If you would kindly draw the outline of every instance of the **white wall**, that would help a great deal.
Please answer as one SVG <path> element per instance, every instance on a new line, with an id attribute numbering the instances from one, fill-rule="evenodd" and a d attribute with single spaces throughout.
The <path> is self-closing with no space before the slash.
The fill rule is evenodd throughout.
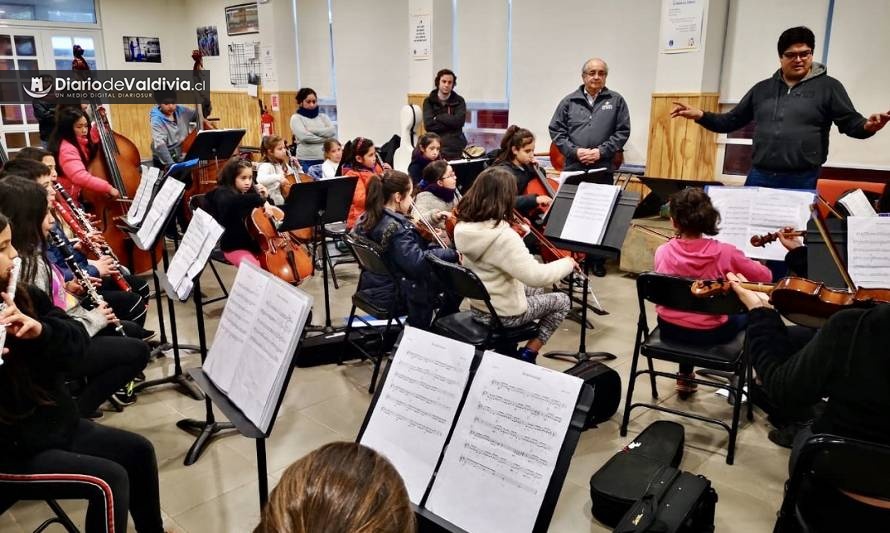
<path id="1" fill-rule="evenodd" d="M 171 0 L 155 0 L 151 2 L 136 0 L 99 0 L 97 4 L 100 12 L 106 68 L 123 70 L 138 69 L 150 70 L 177 69 L 191 70 L 193 62 L 190 58 L 191 51 L 196 47 L 195 29 L 191 27 L 191 40 L 181 25 L 182 2 Z M 162 63 L 126 63 L 124 57 L 123 36 L 146 37 L 159 37 Z"/>
<path id="2" fill-rule="evenodd" d="M 890 3 L 886 0 L 836 0 L 827 65 L 829 74 L 842 82 L 857 110 L 865 116 L 875 113 L 890 111 L 890 69 L 886 68 L 890 60 L 890 34 L 883 26 L 890 18 Z M 890 169 L 890 127 L 886 127 L 870 139 L 858 140 L 842 135 L 833 126 L 830 140 L 829 165 Z"/>
<path id="3" fill-rule="evenodd" d="M 333 98 L 334 90 L 331 68 L 331 42 L 328 15 L 328 0 L 297 0 L 297 16 L 299 47 L 299 83 L 294 84 L 313 88 L 320 98 Z"/>
<path id="4" fill-rule="evenodd" d="M 333 0 L 334 44 L 337 79 L 338 128 L 341 141 L 359 136 L 368 137 L 380 145 L 399 131 L 399 111 L 405 103 L 408 90 L 408 70 L 409 52 L 407 48 L 409 20 L 408 0 L 379 0 L 371 3 L 348 0 Z"/>
<path id="5" fill-rule="evenodd" d="M 510 122 L 530 129 L 536 134 L 537 150 L 546 150 L 551 143 L 547 127 L 558 102 L 566 95 L 581 85 L 581 68 L 586 59 L 597 55 L 606 60 L 610 70 L 606 85 L 621 94 L 627 101 L 631 114 L 631 136 L 626 148 L 625 160 L 630 163 L 644 163 L 649 125 L 650 98 L 653 91 L 659 23 L 660 2 L 649 0 L 564 0 L 556 12 L 552 4 L 529 0 L 513 0 L 512 77 L 512 93 L 510 103 Z"/>
<path id="6" fill-rule="evenodd" d="M 468 101 L 506 101 L 507 57 L 507 40 L 508 12 L 506 0 L 457 0 L 457 39 L 456 48 L 459 59 L 457 92 Z"/>

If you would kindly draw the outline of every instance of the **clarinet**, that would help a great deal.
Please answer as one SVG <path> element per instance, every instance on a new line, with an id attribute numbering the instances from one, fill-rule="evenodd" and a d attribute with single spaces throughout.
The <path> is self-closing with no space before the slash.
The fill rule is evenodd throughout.
<path id="1" fill-rule="evenodd" d="M 85 213 L 75 204 L 65 189 L 58 182 L 52 185 L 60 196 L 65 200 L 65 204 L 57 200 L 52 204 L 53 209 L 65 222 L 80 241 L 87 247 L 89 252 L 97 258 L 105 255 L 112 259 L 115 272 L 110 275 L 121 291 L 131 292 L 131 287 L 120 273 L 120 264 L 113 251 L 107 243 L 99 244 L 95 243 L 89 236 L 97 232 L 89 221 Z"/>
<path id="2" fill-rule="evenodd" d="M 95 307 L 97 307 L 104 303 L 104 299 L 98 292 L 93 285 L 88 274 L 76 261 L 74 257 L 72 248 L 67 244 L 54 232 L 50 231 L 49 236 L 50 243 L 60 251 L 66 264 L 73 274 L 75 278 L 84 290 L 86 294 L 85 298 Z M 122 336 L 126 336 L 121 323 L 118 319 L 115 323 L 115 331 Z"/>
<path id="3" fill-rule="evenodd" d="M 21 268 L 21 258 L 17 257 L 13 259 L 13 266 L 8 280 L 8 284 L 5 292 L 9 295 L 11 299 L 14 299 L 17 284 Z M 2 350 L 5 344 L 7 333 L 6 326 L 5 324 L 0 326 L 0 365 L 3 365 Z M 0 311 L 5 310 L 7 306 L 5 302 L 0 302 Z"/>

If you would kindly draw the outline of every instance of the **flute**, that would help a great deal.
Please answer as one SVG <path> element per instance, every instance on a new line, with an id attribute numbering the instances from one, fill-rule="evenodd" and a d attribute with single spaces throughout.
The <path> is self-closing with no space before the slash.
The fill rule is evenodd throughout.
<path id="1" fill-rule="evenodd" d="M 104 299 L 98 292 L 90 279 L 89 275 L 76 261 L 74 257 L 72 248 L 67 244 L 57 235 L 51 231 L 49 237 L 51 244 L 59 249 L 67 266 L 72 272 L 77 281 L 85 291 L 86 297 L 94 307 L 98 307 L 104 303 Z M 116 319 L 114 328 L 117 333 L 125 338 L 126 335 L 119 319 Z"/>
<path id="2" fill-rule="evenodd" d="M 13 259 L 13 266 L 8 280 L 8 284 L 5 292 L 9 295 L 11 299 L 14 299 L 19 276 L 21 268 L 21 258 L 17 257 Z M 2 350 L 5 344 L 7 333 L 6 326 L 8 325 L 4 324 L 0 326 L 0 365 L 3 365 Z M 0 302 L 0 311 L 6 310 L 7 306 L 5 302 Z"/>

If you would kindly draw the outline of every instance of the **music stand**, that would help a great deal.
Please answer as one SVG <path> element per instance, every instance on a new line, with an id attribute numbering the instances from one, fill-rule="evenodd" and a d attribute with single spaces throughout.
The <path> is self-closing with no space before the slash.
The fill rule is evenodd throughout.
<path id="1" fill-rule="evenodd" d="M 325 224 L 345 221 L 348 217 L 358 179 L 358 177 L 348 176 L 295 184 L 291 188 L 282 208 L 285 212 L 285 217 L 277 230 L 283 231 L 313 227 L 313 242 L 321 236 L 323 283 L 325 310 L 325 323 L 322 329 L 324 336 L 335 333 L 330 316 L 330 298 L 328 284 L 328 251 L 324 241 L 325 235 L 324 228 Z M 335 335 L 342 336 L 339 332 Z"/>
<path id="2" fill-rule="evenodd" d="M 461 194 L 465 194 L 477 177 L 485 168 L 491 160 L 488 158 L 477 158 L 473 159 L 459 159 L 447 161 L 452 168 L 456 177 L 457 189 Z"/>
<path id="3" fill-rule="evenodd" d="M 228 159 L 235 151 L 246 133 L 246 129 L 218 129 L 214 130 L 203 130 L 198 132 L 193 143 L 188 152 L 183 158 L 184 160 L 197 159 L 206 161 L 220 159 Z"/>
<path id="4" fill-rule="evenodd" d="M 645 176 L 641 176 L 639 179 L 646 187 L 650 189 L 650 193 L 645 197 L 634 212 L 633 218 L 641 218 L 651 216 L 658 215 L 661 206 L 668 202 L 672 195 L 686 188 L 694 187 L 703 189 L 708 186 L 720 186 L 724 185 L 722 182 L 716 181 L 674 179 Z"/>
<path id="5" fill-rule="evenodd" d="M 552 203 L 548 213 L 545 234 L 556 247 L 586 254 L 583 263 L 584 271 L 582 313 L 579 346 L 577 352 L 559 351 L 547 352 L 544 356 L 550 358 L 569 358 L 574 361 L 582 361 L 596 357 L 611 360 L 616 359 L 616 355 L 606 352 L 587 352 L 586 345 L 587 320 L 589 283 L 588 268 L 589 255 L 601 256 L 616 258 L 619 254 L 639 198 L 638 194 L 625 190 L 620 190 L 600 245 L 595 245 L 567 240 L 560 238 L 576 193 L 580 183 L 593 179 L 602 184 L 603 177 L 586 173 L 568 177 L 564 181 Z M 594 311 L 601 315 L 605 313 L 600 311 Z M 610 179 L 604 184 L 612 184 Z"/>

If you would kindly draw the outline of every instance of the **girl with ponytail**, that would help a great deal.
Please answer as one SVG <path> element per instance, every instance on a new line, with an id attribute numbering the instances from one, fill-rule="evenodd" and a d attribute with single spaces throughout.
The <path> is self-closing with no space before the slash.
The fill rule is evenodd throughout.
<path id="1" fill-rule="evenodd" d="M 536 207 L 549 205 L 553 199 L 546 195 L 524 194 L 527 186 L 530 182 L 537 179 L 536 164 L 534 156 L 535 138 L 531 131 L 512 124 L 506 131 L 501 143 L 501 149 L 493 165 L 507 170 L 514 176 L 516 183 L 516 198 L 514 206 L 522 215 L 527 217 Z"/>
<path id="2" fill-rule="evenodd" d="M 420 236 L 408 216 L 411 205 L 412 181 L 408 175 L 400 171 L 386 170 L 380 176 L 374 175 L 369 179 L 365 201 L 365 211 L 357 220 L 353 232 L 361 240 L 370 241 L 380 249 L 385 262 L 399 280 L 402 300 L 399 305 L 407 310 L 409 325 L 425 329 L 429 328 L 435 308 L 439 308 L 442 315 L 458 311 L 459 302 L 450 297 L 440 302 L 437 295 L 440 291 L 433 280 L 426 255 L 431 253 L 446 261 L 457 262 L 457 253 L 451 249 L 437 248 L 428 249 L 427 244 Z M 389 305 L 396 292 L 391 279 L 363 271 L 357 288 L 364 296 L 385 306 Z"/>

